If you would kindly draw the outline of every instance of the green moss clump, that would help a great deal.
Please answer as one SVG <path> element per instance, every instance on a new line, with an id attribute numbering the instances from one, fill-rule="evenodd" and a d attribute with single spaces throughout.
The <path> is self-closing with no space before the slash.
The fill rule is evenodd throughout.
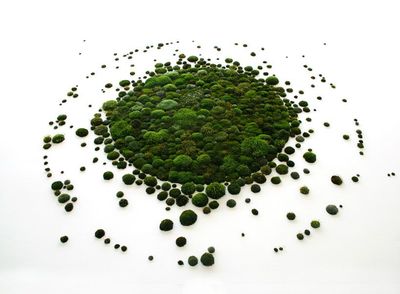
<path id="1" fill-rule="evenodd" d="M 61 190 L 63 187 L 63 183 L 60 181 L 56 181 L 52 183 L 51 188 L 51 189 L 56 191 L 57 190 Z"/>
<path id="2" fill-rule="evenodd" d="M 70 195 L 68 194 L 62 194 L 58 196 L 58 202 L 61 203 L 65 203 L 69 201 L 70 199 Z"/>
<path id="3" fill-rule="evenodd" d="M 62 134 L 58 134 L 54 135 L 52 139 L 52 143 L 57 144 L 58 144 L 64 141 L 65 139 L 64 135 Z"/>
<path id="4" fill-rule="evenodd" d="M 116 193 L 116 197 L 118 198 L 122 198 L 124 195 L 125 194 L 121 191 L 119 191 Z"/>
<path id="5" fill-rule="evenodd" d="M 161 189 L 165 191 L 169 191 L 171 188 L 171 184 L 167 182 L 166 182 L 161 185 Z"/>
<path id="6" fill-rule="evenodd" d="M 275 184 L 276 185 L 281 183 L 281 180 L 279 176 L 276 176 L 271 178 L 271 183 Z"/>
<path id="7" fill-rule="evenodd" d="M 120 86 L 122 87 L 126 87 L 130 85 L 131 84 L 129 80 L 121 80 L 119 83 Z"/>
<path id="8" fill-rule="evenodd" d="M 128 185 L 132 185 L 135 182 L 136 178 L 133 174 L 126 174 L 122 176 L 122 180 L 124 184 Z"/>
<path id="9" fill-rule="evenodd" d="M 173 221 L 169 219 L 165 219 L 163 220 L 162 220 L 159 226 L 159 229 L 162 231 L 169 231 L 173 229 Z"/>
<path id="10" fill-rule="evenodd" d="M 67 203 L 64 207 L 64 208 L 66 212 L 71 212 L 72 211 L 74 207 L 72 203 Z"/>
<path id="11" fill-rule="evenodd" d="M 288 166 L 284 164 L 281 164 L 277 165 L 275 169 L 278 174 L 283 175 L 288 173 Z"/>
<path id="12" fill-rule="evenodd" d="M 218 199 L 225 195 L 225 187 L 223 184 L 215 182 L 213 182 L 206 187 L 206 192 L 207 196 L 213 199 Z"/>
<path id="13" fill-rule="evenodd" d="M 151 176 L 147 176 L 144 178 L 144 182 L 147 186 L 151 187 L 155 187 L 157 184 L 157 179 L 155 177 Z"/>
<path id="14" fill-rule="evenodd" d="M 261 187 L 257 184 L 252 184 L 251 187 L 251 191 L 254 193 L 259 193 L 261 191 Z"/>
<path id="15" fill-rule="evenodd" d="M 46 143 L 50 143 L 52 139 L 51 140 L 51 136 L 46 136 L 43 138 L 43 142 Z"/>
<path id="16" fill-rule="evenodd" d="M 183 184 L 181 188 L 182 193 L 186 195 L 192 195 L 196 190 L 196 185 L 192 182 L 188 182 L 184 184 Z"/>
<path id="17" fill-rule="evenodd" d="M 190 62 L 194 62 L 193 63 L 198 61 L 198 57 L 196 56 L 190 56 L 186 59 Z"/>
<path id="18" fill-rule="evenodd" d="M 333 175 L 331 178 L 331 182 L 336 185 L 341 185 L 343 182 L 340 176 L 336 175 Z"/>
<path id="19" fill-rule="evenodd" d="M 300 178 L 300 176 L 298 172 L 291 172 L 290 177 L 291 175 L 292 179 L 296 180 Z"/>
<path id="20" fill-rule="evenodd" d="M 194 224 L 197 220 L 197 214 L 192 210 L 186 210 L 182 212 L 179 219 L 181 224 L 184 226 L 189 226 Z"/>
<path id="21" fill-rule="evenodd" d="M 86 137 L 88 134 L 89 133 L 87 129 L 85 128 L 78 128 L 75 133 L 78 137 Z"/>
<path id="22" fill-rule="evenodd" d="M 308 187 L 307 186 L 304 186 L 300 187 L 300 193 L 306 195 L 308 195 L 310 191 Z"/>
<path id="23" fill-rule="evenodd" d="M 344 134 L 343 137 L 344 140 L 349 140 L 350 136 L 346 134 Z"/>
<path id="24" fill-rule="evenodd" d="M 226 205 L 230 208 L 232 208 L 236 206 L 236 201 L 233 199 L 229 199 L 226 203 Z"/>
<path id="25" fill-rule="evenodd" d="M 181 236 L 182 237 L 178 237 L 176 240 L 176 244 L 178 247 L 182 247 L 185 246 L 187 242 L 186 238 Z"/>
<path id="26" fill-rule="evenodd" d="M 114 175 L 111 171 L 107 171 L 103 173 L 103 179 L 106 180 L 111 180 L 114 176 Z"/>
<path id="27" fill-rule="evenodd" d="M 306 152 L 303 154 L 303 158 L 304 158 L 306 162 L 311 163 L 317 162 L 316 161 L 316 154 L 315 154 L 312 152 L 308 152 L 310 151 Z"/>
<path id="28" fill-rule="evenodd" d="M 65 121 L 67 119 L 67 115 L 63 114 L 61 114 L 57 116 L 57 121 Z"/>
<path id="29" fill-rule="evenodd" d="M 339 211 L 336 205 L 328 205 L 326 208 L 327 213 L 331 215 L 336 215 L 338 212 Z"/>
<path id="30" fill-rule="evenodd" d="M 206 206 L 208 202 L 208 198 L 206 194 L 204 193 L 197 193 L 192 197 L 192 201 L 193 205 L 197 206 L 198 207 L 202 207 Z"/>
<path id="31" fill-rule="evenodd" d="M 120 199 L 119 202 L 119 206 L 123 208 L 127 206 L 128 206 L 129 203 L 127 199 Z"/>
<path id="32" fill-rule="evenodd" d="M 295 213 L 291 212 L 288 212 L 290 213 L 286 213 L 288 214 L 286 215 L 288 220 L 294 220 L 296 217 Z"/>
<path id="33" fill-rule="evenodd" d="M 359 181 L 359 178 L 356 176 L 354 176 L 351 178 L 354 183 L 355 181 L 355 183 Z"/>
<path id="34" fill-rule="evenodd" d="M 315 220 L 311 221 L 311 227 L 315 229 L 319 228 L 320 226 L 320 222 L 318 220 Z"/>
<path id="35" fill-rule="evenodd" d="M 60 241 L 61 243 L 65 243 L 69 240 L 68 236 L 62 236 L 61 238 L 60 236 Z"/>
<path id="36" fill-rule="evenodd" d="M 304 235 L 302 233 L 298 233 L 296 236 L 298 240 L 303 240 L 304 239 Z"/>
<path id="37" fill-rule="evenodd" d="M 227 188 L 229 193 L 233 195 L 235 195 L 239 194 L 241 190 L 241 186 L 239 184 L 235 183 L 230 183 L 232 184 L 229 184 Z"/>
<path id="38" fill-rule="evenodd" d="M 103 229 L 99 229 L 95 231 L 95 237 L 99 239 L 103 238 L 105 235 L 105 231 Z"/>
<path id="39" fill-rule="evenodd" d="M 212 266 L 214 263 L 214 256 L 210 253 L 207 252 L 203 254 L 200 259 L 201 263 L 205 266 Z"/>
<path id="40" fill-rule="evenodd" d="M 219 205 L 218 201 L 214 200 L 209 202 L 209 207 L 212 209 L 216 209 L 220 206 Z"/>
<path id="41" fill-rule="evenodd" d="M 194 265 L 195 267 L 198 263 L 198 258 L 195 256 L 190 256 L 188 259 L 188 264 L 193 267 Z"/>
<path id="42" fill-rule="evenodd" d="M 274 76 L 270 76 L 266 78 L 266 83 L 269 85 L 273 86 L 278 84 L 279 82 L 278 78 Z"/>

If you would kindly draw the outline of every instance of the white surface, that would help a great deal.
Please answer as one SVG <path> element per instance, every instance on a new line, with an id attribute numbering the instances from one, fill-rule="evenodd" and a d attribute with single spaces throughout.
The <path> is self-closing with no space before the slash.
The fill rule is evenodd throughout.
<path id="1" fill-rule="evenodd" d="M 2 140 L 0 150 L 0 293 L 161 293 L 312 293 L 400 293 L 399 169 L 398 94 L 399 43 L 396 29 L 399 25 L 396 1 L 240 1 L 149 1 L 145 3 L 129 1 L 98 1 L 91 3 L 80 1 L 14 1 L 2 4 L 0 15 L 2 38 L 0 62 L 2 86 L 1 103 Z M 101 76 L 99 67 L 102 63 L 111 64 L 113 52 L 123 53 L 150 44 L 179 40 L 189 46 L 193 38 L 212 54 L 214 44 L 226 49 L 226 56 L 251 61 L 247 53 L 234 52 L 232 42 L 247 42 L 250 49 L 264 46 L 266 59 L 274 65 L 271 72 L 295 82 L 295 87 L 305 89 L 307 95 L 323 93 L 323 101 L 308 99 L 318 110 L 309 124 L 316 132 L 301 149 L 312 147 L 318 155 L 318 163 L 298 183 L 287 179 L 279 188 L 266 184 L 259 195 L 253 195 L 251 205 L 244 204 L 247 190 L 238 195 L 238 206 L 231 210 L 222 205 L 214 214 L 201 216 L 193 228 L 182 228 L 176 224 L 174 231 L 164 234 L 158 231 L 159 221 L 166 216 L 176 219 L 181 209 L 174 207 L 170 213 L 152 196 L 145 195 L 143 188 L 123 188 L 117 175 L 111 184 L 100 180 L 104 167 L 91 164 L 91 149 L 84 154 L 72 132 L 67 133 L 67 142 L 48 151 L 51 169 L 62 168 L 75 185 L 74 194 L 80 198 L 73 212 L 68 216 L 53 198 L 43 170 L 41 140 L 44 134 L 52 133 L 46 122 L 65 111 L 75 126 L 88 125 L 86 118 L 107 95 L 89 96 L 89 90 L 103 84 L 112 74 Z M 216 264 L 213 268 L 176 266 L 177 259 L 186 260 L 189 255 L 200 255 L 210 244 L 216 247 Z M 309 73 L 301 67 L 304 62 L 338 86 L 336 90 L 317 88 L 313 93 L 303 80 Z M 125 254 L 107 247 L 93 237 L 94 230 L 103 227 L 112 240 L 129 246 Z M 365 135 L 366 157 L 357 156 L 353 117 L 358 117 Z M 322 228 L 302 242 L 296 241 L 295 234 L 304 229 L 312 218 L 320 218 Z M 79 99 L 60 110 L 58 103 L 75 83 L 80 84 Z M 121 186 L 131 204 L 125 209 L 119 209 L 114 194 Z M 328 203 L 344 204 L 338 216 L 332 218 L 323 211 Z M 341 188 L 329 184 L 329 176 L 334 173 L 342 175 L 346 182 Z M 174 241 L 180 234 L 189 238 L 186 248 L 176 248 Z M 299 196 L 298 187 L 306 183 L 311 189 L 309 197 Z M 295 211 L 298 217 L 293 225 L 285 220 L 287 211 Z M 361 173 L 361 182 L 356 185 L 350 182 L 349 177 Z M 65 234 L 71 238 L 67 244 L 61 245 L 57 238 Z M 122 70 L 115 73 L 115 81 L 125 77 L 128 72 Z M 286 250 L 276 255 L 271 248 L 283 245 Z M 251 216 L 250 210 L 254 206 L 261 212 L 258 217 Z M 348 143 L 340 138 L 344 132 L 353 136 Z M 83 78 L 93 70 L 97 77 L 88 81 Z M 78 168 L 85 164 L 88 171 L 81 177 Z M 296 160 L 296 170 L 302 170 L 303 160 Z M 328 130 L 320 125 L 325 121 L 332 123 Z M 389 178 L 385 175 L 393 170 L 398 176 Z M 349 104 L 340 103 L 340 98 L 349 98 Z M 152 263 L 147 261 L 148 254 L 156 257 Z M 78 113 L 70 113 L 69 109 L 83 109 Z M 53 180 L 59 177 L 55 169 Z M 87 109 L 89 101 L 95 106 Z"/>

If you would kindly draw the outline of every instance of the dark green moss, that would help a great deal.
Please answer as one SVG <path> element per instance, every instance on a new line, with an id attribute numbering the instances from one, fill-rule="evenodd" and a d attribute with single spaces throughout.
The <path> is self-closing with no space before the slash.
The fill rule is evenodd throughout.
<path id="1" fill-rule="evenodd" d="M 187 242 L 186 238 L 181 236 L 182 237 L 178 237 L 176 240 L 176 244 L 178 247 L 182 247 L 185 246 Z"/>
<path id="2" fill-rule="evenodd" d="M 215 182 L 213 182 L 206 187 L 206 192 L 207 196 L 213 199 L 218 199 L 225 195 L 225 187 L 223 184 Z"/>
<path id="3" fill-rule="evenodd" d="M 184 226 L 189 226 L 194 224 L 197 220 L 197 214 L 192 210 L 186 210 L 182 212 L 179 219 L 181 224 Z"/>
<path id="4" fill-rule="evenodd" d="M 268 85 L 272 85 L 273 86 L 278 84 L 279 82 L 278 78 L 274 76 L 270 76 L 266 78 L 266 82 Z"/>
<path id="5" fill-rule="evenodd" d="M 302 233 L 298 233 L 296 236 L 298 240 L 303 240 L 304 239 L 304 235 Z"/>
<path id="6" fill-rule="evenodd" d="M 103 173 L 103 179 L 106 180 L 111 180 L 114 176 L 114 175 L 111 171 L 107 171 Z"/>
<path id="7" fill-rule="evenodd" d="M 343 182 L 340 176 L 336 175 L 333 175 L 331 178 L 331 182 L 336 185 L 341 185 Z"/>
<path id="8" fill-rule="evenodd" d="M 292 178 L 292 179 L 296 180 L 300 178 L 300 176 L 298 172 L 291 172 L 290 175 Z"/>
<path id="9" fill-rule="evenodd" d="M 331 215 L 336 215 L 338 212 L 339 211 L 336 205 L 328 205 L 326 208 L 327 213 Z"/>
<path id="10" fill-rule="evenodd" d="M 271 178 L 271 183 L 275 184 L 276 185 L 281 183 L 281 180 L 279 176 L 276 176 Z"/>
<path id="11" fill-rule="evenodd" d="M 318 220 L 315 220 L 311 221 L 311 227 L 315 229 L 319 228 L 320 226 L 320 222 Z"/>
<path id="12" fill-rule="evenodd" d="M 193 205 L 197 206 L 198 207 L 202 207 L 206 206 L 208 202 L 208 198 L 206 194 L 204 193 L 197 193 L 192 197 L 192 201 Z"/>
<path id="13" fill-rule="evenodd" d="M 169 219 L 165 219 L 163 220 L 162 220 L 159 226 L 159 229 L 162 231 L 169 231 L 173 229 L 173 221 Z"/>
<path id="14" fill-rule="evenodd" d="M 209 203 L 209 207 L 212 209 L 217 209 L 219 207 L 219 203 L 215 200 L 214 200 L 210 202 Z"/>
<path id="15" fill-rule="evenodd" d="M 215 261 L 214 260 L 214 256 L 210 253 L 207 252 L 203 254 L 202 255 L 200 259 L 201 263 L 205 266 L 211 266 L 213 265 Z"/>
<path id="16" fill-rule="evenodd" d="M 307 186 L 304 186 L 300 187 L 300 193 L 306 195 L 308 195 L 310 191 L 308 187 Z"/>
<path id="17" fill-rule="evenodd" d="M 198 258 L 195 256 L 190 256 L 188 259 L 188 264 L 193 267 L 194 265 L 195 267 L 198 263 Z"/>
<path id="18" fill-rule="evenodd" d="M 64 208 L 66 212 L 71 212 L 72 211 L 74 207 L 72 203 L 67 203 L 64 207 Z"/>
<path id="19" fill-rule="evenodd" d="M 229 199 L 226 203 L 226 205 L 230 208 L 232 208 L 236 206 L 236 201 L 233 199 Z"/>
<path id="20" fill-rule="evenodd" d="M 290 212 L 286 215 L 289 221 L 290 220 L 294 220 L 296 217 L 295 213 L 291 212 Z"/>
<path id="21" fill-rule="evenodd" d="M 68 236 L 62 236 L 61 238 L 60 236 L 60 241 L 61 243 L 65 243 L 68 242 L 69 239 Z"/>
<path id="22" fill-rule="evenodd" d="M 127 206 L 128 206 L 128 200 L 126 199 L 120 199 L 119 202 L 119 206 L 123 208 Z"/>
<path id="23" fill-rule="evenodd" d="M 58 202 L 61 203 L 65 203 L 69 201 L 70 199 L 70 195 L 66 194 L 62 194 L 58 196 Z"/>
<path id="24" fill-rule="evenodd" d="M 99 239 L 103 238 L 105 235 L 105 231 L 103 229 L 99 229 L 95 231 L 95 237 Z"/>
<path id="25" fill-rule="evenodd" d="M 284 164 L 281 164 L 277 165 L 275 169 L 278 174 L 283 175 L 288 173 L 288 166 Z"/>
<path id="26" fill-rule="evenodd" d="M 63 187 L 63 183 L 60 181 L 57 181 L 53 182 L 51 186 L 52 190 L 61 190 Z"/>
<path id="27" fill-rule="evenodd" d="M 58 144 L 64 141 L 65 139 L 64 135 L 62 134 L 58 134 L 54 135 L 52 139 L 52 143 L 57 144 Z"/>
<path id="28" fill-rule="evenodd" d="M 303 154 L 303 158 L 309 163 L 313 163 L 316 162 L 316 154 L 315 154 L 312 152 L 308 152 L 310 151 L 306 152 Z"/>
<path id="29" fill-rule="evenodd" d="M 251 184 L 251 191 L 254 193 L 259 193 L 261 191 L 261 187 L 257 184 L 253 184 L 252 186 Z"/>
<path id="30" fill-rule="evenodd" d="M 86 137 L 88 134 L 89 133 L 87 129 L 83 128 L 78 128 L 75 133 L 78 137 Z"/>
<path id="31" fill-rule="evenodd" d="M 258 215 L 258 210 L 256 209 L 252 209 L 251 211 L 253 215 Z"/>
<path id="32" fill-rule="evenodd" d="M 227 189 L 230 194 L 235 195 L 239 194 L 241 190 L 241 186 L 239 184 L 235 183 L 232 183 L 228 185 Z"/>

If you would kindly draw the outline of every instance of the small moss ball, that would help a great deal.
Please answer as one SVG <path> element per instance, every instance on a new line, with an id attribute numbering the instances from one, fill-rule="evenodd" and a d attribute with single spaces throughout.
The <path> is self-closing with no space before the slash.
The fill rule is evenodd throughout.
<path id="1" fill-rule="evenodd" d="M 253 215 L 258 215 L 258 210 L 256 209 L 252 209 L 251 211 Z"/>
<path id="2" fill-rule="evenodd" d="M 241 190 L 241 186 L 239 184 L 235 183 L 230 183 L 232 184 L 229 184 L 227 188 L 229 193 L 233 195 L 235 195 L 239 194 Z"/>
<path id="3" fill-rule="evenodd" d="M 217 182 L 213 182 L 206 187 L 206 192 L 207 196 L 213 199 L 218 199 L 225 195 L 225 186 L 222 184 Z"/>
<path id="4" fill-rule="evenodd" d="M 331 182 L 336 185 L 341 185 L 343 182 L 340 176 L 336 175 L 333 175 L 331 178 Z"/>
<path id="5" fill-rule="evenodd" d="M 274 76 L 270 76 L 266 78 L 266 83 L 269 85 L 273 86 L 278 84 L 279 82 L 278 78 Z"/>
<path id="6" fill-rule="evenodd" d="M 204 193 L 197 193 L 192 197 L 192 201 L 193 205 L 197 206 L 198 207 L 202 207 L 206 206 L 208 202 L 208 198 L 206 194 Z"/>
<path id="7" fill-rule="evenodd" d="M 65 211 L 67 212 L 71 212 L 73 210 L 74 206 L 72 203 L 67 203 L 64 207 Z"/>
<path id="8" fill-rule="evenodd" d="M 314 220 L 310 222 L 312 223 L 310 224 L 312 228 L 316 229 L 320 227 L 320 222 L 318 220 Z"/>
<path id="9" fill-rule="evenodd" d="M 136 178 L 133 174 L 126 174 L 122 176 L 122 180 L 124 184 L 128 185 L 132 185 L 135 182 Z"/>
<path id="10" fill-rule="evenodd" d="M 216 209 L 220 206 L 219 205 L 218 201 L 214 200 L 210 202 L 209 203 L 209 207 L 212 209 Z"/>
<path id="11" fill-rule="evenodd" d="M 208 252 L 212 254 L 215 253 L 215 248 L 212 246 L 211 245 L 208 249 Z"/>
<path id="12" fill-rule="evenodd" d="M 62 236 L 61 238 L 60 236 L 60 241 L 61 243 L 65 243 L 69 240 L 68 236 Z"/>
<path id="13" fill-rule="evenodd" d="M 275 169 L 278 174 L 283 175 L 288 173 L 288 166 L 284 164 L 281 164 L 277 165 Z"/>
<path id="14" fill-rule="evenodd" d="M 308 187 L 306 186 L 302 186 L 300 189 L 300 193 L 304 195 L 308 195 L 310 191 Z"/>
<path id="15" fill-rule="evenodd" d="M 63 187 L 63 183 L 60 181 L 57 181 L 53 182 L 51 186 L 52 190 L 61 190 Z"/>
<path id="16" fill-rule="evenodd" d="M 182 247 L 186 245 L 187 241 L 186 238 L 181 236 L 182 237 L 178 237 L 176 240 L 176 242 L 175 242 L 178 247 Z"/>
<path id="17" fill-rule="evenodd" d="M 251 191 L 254 193 L 258 193 L 262 190 L 261 189 L 260 185 L 256 184 L 252 184 L 251 187 Z"/>
<path id="18" fill-rule="evenodd" d="M 190 256 L 188 259 L 188 264 L 191 266 L 196 266 L 198 263 L 198 258 L 195 256 Z"/>
<path id="19" fill-rule="evenodd" d="M 304 235 L 302 233 L 298 233 L 296 236 L 298 240 L 303 240 L 304 239 Z"/>
<path id="20" fill-rule="evenodd" d="M 296 180 L 300 178 L 300 176 L 298 172 L 291 172 L 290 175 L 292 178 L 292 179 Z"/>
<path id="21" fill-rule="evenodd" d="M 75 133 L 78 137 L 86 137 L 88 134 L 89 133 L 87 129 L 85 128 L 78 128 Z"/>
<path id="22" fill-rule="evenodd" d="M 192 210 L 186 210 L 182 212 L 179 219 L 181 224 L 184 226 L 189 226 L 194 224 L 197 220 L 197 214 Z"/>
<path id="23" fill-rule="evenodd" d="M 303 159 L 304 158 L 306 162 L 311 163 L 317 162 L 316 161 L 316 154 L 313 153 L 313 152 L 307 151 L 309 152 L 305 152 L 303 155 Z"/>
<path id="24" fill-rule="evenodd" d="M 344 140 L 349 140 L 350 136 L 346 134 L 344 134 L 343 137 Z"/>
<path id="25" fill-rule="evenodd" d="M 214 256 L 210 253 L 207 252 L 203 254 L 200 259 L 201 263 L 205 266 L 212 266 L 214 263 Z"/>
<path id="26" fill-rule="evenodd" d="M 69 201 L 70 199 L 70 195 L 68 194 L 62 194 L 58 196 L 58 202 L 61 203 L 65 203 Z"/>
<path id="27" fill-rule="evenodd" d="M 288 220 L 294 220 L 296 217 L 295 213 L 291 212 L 288 212 L 290 213 L 286 213 L 288 214 L 286 215 Z"/>
<path id="28" fill-rule="evenodd" d="M 111 180 L 114 176 L 114 175 L 111 171 L 107 171 L 103 173 L 103 179 L 106 180 Z"/>
<path id="29" fill-rule="evenodd" d="M 359 178 L 356 176 L 354 176 L 351 178 L 354 183 L 355 181 L 355 183 L 359 181 Z"/>
<path id="30" fill-rule="evenodd" d="M 123 208 L 127 206 L 128 206 L 128 200 L 126 199 L 120 199 L 119 204 L 119 206 Z"/>
<path id="31" fill-rule="evenodd" d="M 236 201 L 233 199 L 229 199 L 226 203 L 226 205 L 230 208 L 232 208 L 236 206 Z"/>
<path id="32" fill-rule="evenodd" d="M 326 208 L 327 213 L 331 215 L 336 215 L 338 212 L 339 211 L 336 205 L 328 205 Z"/>
<path id="33" fill-rule="evenodd" d="M 276 185 L 281 183 L 281 180 L 279 176 L 276 176 L 271 178 L 271 183 L 275 184 Z"/>
<path id="34" fill-rule="evenodd" d="M 55 134 L 57 135 L 54 135 L 52 139 L 52 143 L 57 144 L 58 144 L 64 141 L 65 139 L 64 135 L 60 134 Z"/>
<path id="35" fill-rule="evenodd" d="M 173 221 L 169 219 L 165 219 L 163 220 L 162 220 L 159 226 L 159 229 L 162 231 L 169 231 L 173 229 Z"/>
<path id="36" fill-rule="evenodd" d="M 105 231 L 103 229 L 99 229 L 95 231 L 95 237 L 99 239 L 103 238 L 105 235 Z"/>

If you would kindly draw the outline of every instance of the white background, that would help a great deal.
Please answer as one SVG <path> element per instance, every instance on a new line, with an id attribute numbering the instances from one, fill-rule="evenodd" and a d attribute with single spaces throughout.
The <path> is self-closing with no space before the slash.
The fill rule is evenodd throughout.
<path id="1" fill-rule="evenodd" d="M 0 58 L 1 92 L 0 197 L 0 293 L 188 293 L 363 293 L 400 293 L 400 279 L 399 154 L 398 115 L 399 21 L 396 1 L 65 1 L 3 1 L 0 8 L 1 52 Z M 296 168 L 310 167 L 311 174 L 296 182 L 284 177 L 284 186 L 276 187 L 266 184 L 261 193 L 253 196 L 251 205 L 244 204 L 248 189 L 237 196 L 238 206 L 233 209 L 222 207 L 207 217 L 200 214 L 198 222 L 191 228 L 176 227 L 173 231 L 164 234 L 158 231 L 159 220 L 168 216 L 176 220 L 181 209 L 175 208 L 169 213 L 153 196 L 147 196 L 142 188 L 124 189 L 117 175 L 112 183 L 104 183 L 100 178 L 106 167 L 90 164 L 94 152 L 83 153 L 78 141 L 70 131 L 65 143 L 49 151 L 49 162 L 57 179 L 62 168 L 75 185 L 74 194 L 80 198 L 74 211 L 68 215 L 52 196 L 43 169 L 41 142 L 43 135 L 52 132 L 46 123 L 65 111 L 75 126 L 87 126 L 87 118 L 97 108 L 89 109 L 86 104 L 99 105 L 107 96 L 90 96 L 96 82 L 86 81 L 84 77 L 94 69 L 100 87 L 111 75 L 98 75 L 100 63 L 111 64 L 113 52 L 125 53 L 145 45 L 180 40 L 183 48 L 196 53 L 191 40 L 198 42 L 212 55 L 214 45 L 233 49 L 232 42 L 246 42 L 252 48 L 266 47 L 265 58 L 274 65 L 273 72 L 305 87 L 306 97 L 317 110 L 309 126 L 317 131 L 302 148 L 312 148 L 319 154 L 316 167 L 305 164 L 299 157 Z M 212 268 L 177 266 L 176 260 L 202 254 L 210 244 L 216 247 L 216 264 Z M 337 85 L 336 91 L 320 88 L 308 92 L 307 72 L 301 67 L 305 62 Z M 93 237 L 94 231 L 101 226 L 114 241 L 126 245 L 130 248 L 125 254 L 107 247 Z M 365 133 L 366 157 L 358 156 L 352 120 L 358 118 Z M 304 230 L 312 218 L 321 219 L 322 227 L 302 242 L 295 239 L 296 232 Z M 70 87 L 81 83 L 80 98 L 61 109 L 58 104 Z M 118 207 L 114 192 L 123 188 L 131 205 L 124 209 Z M 249 62 L 248 50 L 228 49 L 226 55 Z M 324 213 L 324 207 L 331 203 L 345 206 L 335 218 Z M 346 179 L 343 186 L 335 187 L 328 182 L 334 172 Z M 177 248 L 173 241 L 182 234 L 189 239 L 186 248 Z M 309 197 L 300 196 L 297 189 L 305 183 L 312 189 Z M 284 217 L 289 210 L 299 215 L 294 223 L 289 223 Z M 358 172 L 361 176 L 359 185 L 354 184 L 348 179 Z M 115 81 L 126 77 L 126 70 L 115 72 Z M 59 237 L 65 234 L 71 238 L 67 244 L 60 244 Z M 251 216 L 250 210 L 254 206 L 261 212 L 258 217 Z M 77 168 L 85 164 L 88 170 L 82 177 Z M 277 255 L 271 250 L 278 245 L 286 249 Z M 341 139 L 342 133 L 353 135 L 348 143 Z M 323 93 L 323 103 L 314 100 L 317 93 Z M 333 125 L 327 130 L 320 125 L 327 120 Z M 147 255 L 155 255 L 155 261 L 148 262 Z M 399 175 L 389 178 L 386 174 L 393 171 Z M 343 98 L 350 100 L 346 106 L 339 100 Z"/>

